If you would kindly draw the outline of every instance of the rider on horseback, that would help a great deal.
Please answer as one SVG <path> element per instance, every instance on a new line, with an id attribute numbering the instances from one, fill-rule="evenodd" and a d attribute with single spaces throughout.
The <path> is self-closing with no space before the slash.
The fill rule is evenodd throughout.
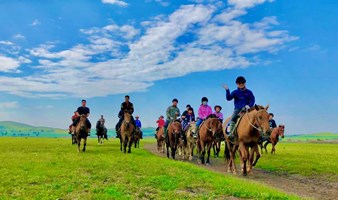
<path id="1" fill-rule="evenodd" d="M 164 126 L 164 133 L 166 138 L 167 136 L 167 129 L 171 121 L 176 120 L 180 115 L 180 111 L 178 107 L 177 108 L 178 101 L 177 99 L 173 99 L 172 101 L 172 105 L 167 108 L 166 113 L 166 122 Z"/>
<path id="2" fill-rule="evenodd" d="M 270 128 L 272 129 L 277 127 L 275 120 L 273 119 L 274 115 L 273 113 L 269 113 L 269 120 Z"/>
<path id="3" fill-rule="evenodd" d="M 128 112 L 131 116 L 131 123 L 136 127 L 135 121 L 132 115 L 134 111 L 134 109 L 133 105 L 129 100 L 130 98 L 127 94 L 125 97 L 125 103 L 124 101 L 121 105 L 121 109 L 118 114 L 119 120 L 115 127 L 117 136 L 115 137 L 118 138 L 120 137 L 120 128 L 122 123 L 124 119 L 124 113 Z M 135 133 L 135 130 L 134 131 Z"/>
<path id="4" fill-rule="evenodd" d="M 232 140 L 234 139 L 234 131 L 236 123 L 237 123 L 238 115 L 244 108 L 247 110 L 254 106 L 255 102 L 255 98 L 251 90 L 247 89 L 245 84 L 246 82 L 245 78 L 243 76 L 239 76 L 238 78 L 237 76 L 236 83 L 238 88 L 232 92 L 230 93 L 229 87 L 225 84 L 223 84 L 223 87 L 226 91 L 226 99 L 230 102 L 233 98 L 234 100 L 234 106 L 235 104 L 234 112 L 231 119 L 230 126 L 230 132 L 229 139 Z"/>
<path id="5" fill-rule="evenodd" d="M 141 121 L 139 120 L 139 116 L 134 117 L 137 119 L 135 121 L 136 127 L 140 132 L 140 139 L 143 139 L 143 132 L 141 130 L 142 124 L 141 126 Z"/>
<path id="6" fill-rule="evenodd" d="M 222 109 L 222 107 L 218 105 L 217 104 L 214 108 L 215 112 L 213 114 L 218 118 L 221 123 L 223 123 L 223 116 L 222 112 L 220 112 Z"/>
<path id="7" fill-rule="evenodd" d="M 194 122 L 195 120 L 195 116 L 193 112 L 193 109 L 190 107 L 189 107 L 186 113 L 184 114 L 186 115 L 182 115 L 182 127 L 184 132 L 185 132 L 190 122 Z"/>
<path id="8" fill-rule="evenodd" d="M 213 114 L 212 113 L 212 109 L 208 104 L 208 99 L 207 97 L 203 97 L 201 100 L 201 104 L 198 110 L 198 121 L 196 122 L 197 130 L 196 132 L 198 132 L 199 128 L 203 121 L 207 119 L 209 115 Z M 198 136 L 194 135 L 194 139 L 195 138 Z"/>
<path id="9" fill-rule="evenodd" d="M 86 117 L 86 122 L 88 129 L 88 136 L 90 136 L 91 123 L 90 122 L 88 119 L 88 118 L 90 114 L 90 110 L 87 106 L 86 108 L 86 100 L 83 99 L 82 102 L 82 106 L 78 107 L 76 113 L 77 117 L 78 116 L 74 121 L 72 125 L 73 127 L 73 133 L 75 133 L 75 128 L 79 122 L 80 121 L 80 117 L 81 115 L 85 115 Z"/>

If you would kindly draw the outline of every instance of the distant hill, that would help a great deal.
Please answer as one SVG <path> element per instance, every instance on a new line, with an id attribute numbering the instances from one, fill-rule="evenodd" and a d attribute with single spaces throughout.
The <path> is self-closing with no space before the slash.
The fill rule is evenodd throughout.
<path id="1" fill-rule="evenodd" d="M 0 121 L 0 136 L 4 136 L 25 137 L 55 137 L 62 136 L 59 134 L 66 134 L 67 132 L 66 130 L 54 128 L 44 127 L 37 127 L 29 125 L 22 123 L 10 121 Z"/>
<path id="2" fill-rule="evenodd" d="M 68 130 L 55 128 L 45 127 L 37 127 L 22 123 L 10 121 L 0 121 L 0 136 L 15 137 L 69 137 L 68 132 Z M 145 137 L 149 136 L 153 136 L 155 132 L 155 128 L 149 127 L 147 127 L 142 129 L 143 133 Z M 111 128 L 108 128 L 108 134 L 111 138 L 112 137 L 116 135 L 116 131 Z M 91 137 L 96 137 L 95 134 L 95 130 L 94 128 L 91 132 Z"/>
<path id="3" fill-rule="evenodd" d="M 284 139 L 284 140 L 289 141 L 323 141 L 334 140 L 338 140 L 338 134 L 326 132 L 321 132 L 323 133 L 306 134 L 298 135 L 286 135 Z"/>

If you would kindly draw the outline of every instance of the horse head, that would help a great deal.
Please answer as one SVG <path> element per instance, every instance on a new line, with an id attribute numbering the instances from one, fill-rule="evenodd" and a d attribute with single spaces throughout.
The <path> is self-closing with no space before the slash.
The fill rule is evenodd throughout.
<path id="1" fill-rule="evenodd" d="M 124 115 L 124 122 L 126 125 L 128 129 L 131 121 L 131 115 L 129 113 L 125 112 Z"/>
<path id="2" fill-rule="evenodd" d="M 218 130 L 222 130 L 222 129 L 221 125 L 222 126 L 220 122 L 217 118 L 210 118 L 209 117 L 207 126 L 208 131 L 212 132 L 213 136 L 217 133 L 220 131 Z"/>
<path id="3" fill-rule="evenodd" d="M 285 126 L 283 125 L 279 125 L 278 128 L 278 135 L 282 137 L 283 138 L 284 138 L 284 134 Z"/>
<path id="4" fill-rule="evenodd" d="M 87 119 L 86 115 L 81 115 L 80 118 L 78 125 L 80 128 L 80 130 L 85 131 L 87 131 L 86 123 L 86 119 Z"/>
<path id="5" fill-rule="evenodd" d="M 171 126 L 172 132 L 175 136 L 181 133 L 182 129 L 181 123 L 176 121 L 174 121 Z"/>
<path id="6" fill-rule="evenodd" d="M 266 106 L 266 107 L 255 105 L 255 111 L 256 109 L 254 124 L 258 127 L 259 131 L 263 132 L 265 134 L 269 135 L 269 134 L 271 131 L 269 121 L 269 113 L 267 112 L 269 107 L 269 105 Z"/>
<path id="7" fill-rule="evenodd" d="M 197 129 L 196 122 L 190 122 L 189 125 L 189 129 L 187 129 L 191 132 L 190 133 L 194 135 L 197 131 Z"/>

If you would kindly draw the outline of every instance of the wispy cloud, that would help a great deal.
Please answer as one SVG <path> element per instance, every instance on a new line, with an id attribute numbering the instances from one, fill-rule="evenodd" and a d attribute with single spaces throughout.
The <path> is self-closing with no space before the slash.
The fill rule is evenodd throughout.
<path id="1" fill-rule="evenodd" d="M 33 26 L 37 26 L 41 24 L 42 23 L 38 20 L 36 19 L 29 25 Z"/>
<path id="2" fill-rule="evenodd" d="M 13 36 L 14 39 L 18 39 L 21 40 L 25 39 L 25 36 L 21 34 L 17 34 Z"/>
<path id="3" fill-rule="evenodd" d="M 35 71 L 30 75 L 19 77 L 0 77 L 0 91 L 27 97 L 43 97 L 54 98 L 71 96 L 84 97 L 104 96 L 114 94 L 145 90 L 153 85 L 154 81 L 183 76 L 190 73 L 235 68 L 243 68 L 260 62 L 259 54 L 263 52 L 275 53 L 287 43 L 298 38 L 289 35 L 286 30 L 275 30 L 279 23 L 275 17 L 266 17 L 256 22 L 248 23 L 241 22 L 238 18 L 246 14 L 246 9 L 263 2 L 256 0 L 240 4 L 232 1 L 231 7 L 221 10 L 216 4 L 195 4 L 182 6 L 167 16 L 161 15 L 143 24 L 145 30 L 139 30 L 130 24 L 122 25 L 110 24 L 106 26 L 79 30 L 88 38 L 88 43 L 78 44 L 65 50 L 55 51 L 55 44 L 46 43 L 29 50 L 30 56 L 36 58 L 39 64 L 32 67 Z M 12 68 L 18 69 L 18 64 L 12 63 Z"/>
<path id="4" fill-rule="evenodd" d="M 129 4 L 124 1 L 120 0 L 102 0 L 102 3 L 111 4 L 117 5 L 123 7 L 127 7 L 128 5 Z"/>
<path id="5" fill-rule="evenodd" d="M 0 41 L 0 44 L 7 45 L 13 45 L 13 43 L 9 41 Z"/>

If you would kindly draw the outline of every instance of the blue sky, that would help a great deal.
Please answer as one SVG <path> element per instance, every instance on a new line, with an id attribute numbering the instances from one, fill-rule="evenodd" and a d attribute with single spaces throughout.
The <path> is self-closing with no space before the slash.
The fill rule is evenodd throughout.
<path id="1" fill-rule="evenodd" d="M 179 98 L 179 106 L 182 111 L 189 102 L 197 111 L 201 97 L 207 96 L 212 107 L 216 104 L 222 105 L 224 116 L 230 115 L 233 109 L 233 102 L 227 102 L 221 84 L 226 83 L 235 90 L 235 78 L 241 74 L 247 78 L 247 87 L 254 92 L 257 104 L 270 104 L 270 111 L 274 113 L 277 124 L 285 124 L 287 134 L 310 133 L 324 131 L 337 132 L 338 110 L 337 76 L 338 72 L 338 42 L 335 37 L 338 33 L 337 12 L 338 2 L 333 0 L 316 1 L 266 0 L 183 0 L 177 1 L 155 0 L 135 0 L 49 1 L 43 4 L 37 0 L 27 1 L 5 0 L 0 2 L 0 97 L 0 120 L 11 120 L 35 125 L 65 128 L 69 125 L 72 113 L 80 104 L 81 99 L 86 98 L 91 111 L 90 121 L 96 121 L 102 113 L 106 118 L 108 127 L 113 127 L 117 121 L 117 112 L 125 94 L 129 94 L 135 106 L 135 114 L 139 115 L 145 126 L 154 126 L 158 116 L 164 113 L 173 98 Z"/>

